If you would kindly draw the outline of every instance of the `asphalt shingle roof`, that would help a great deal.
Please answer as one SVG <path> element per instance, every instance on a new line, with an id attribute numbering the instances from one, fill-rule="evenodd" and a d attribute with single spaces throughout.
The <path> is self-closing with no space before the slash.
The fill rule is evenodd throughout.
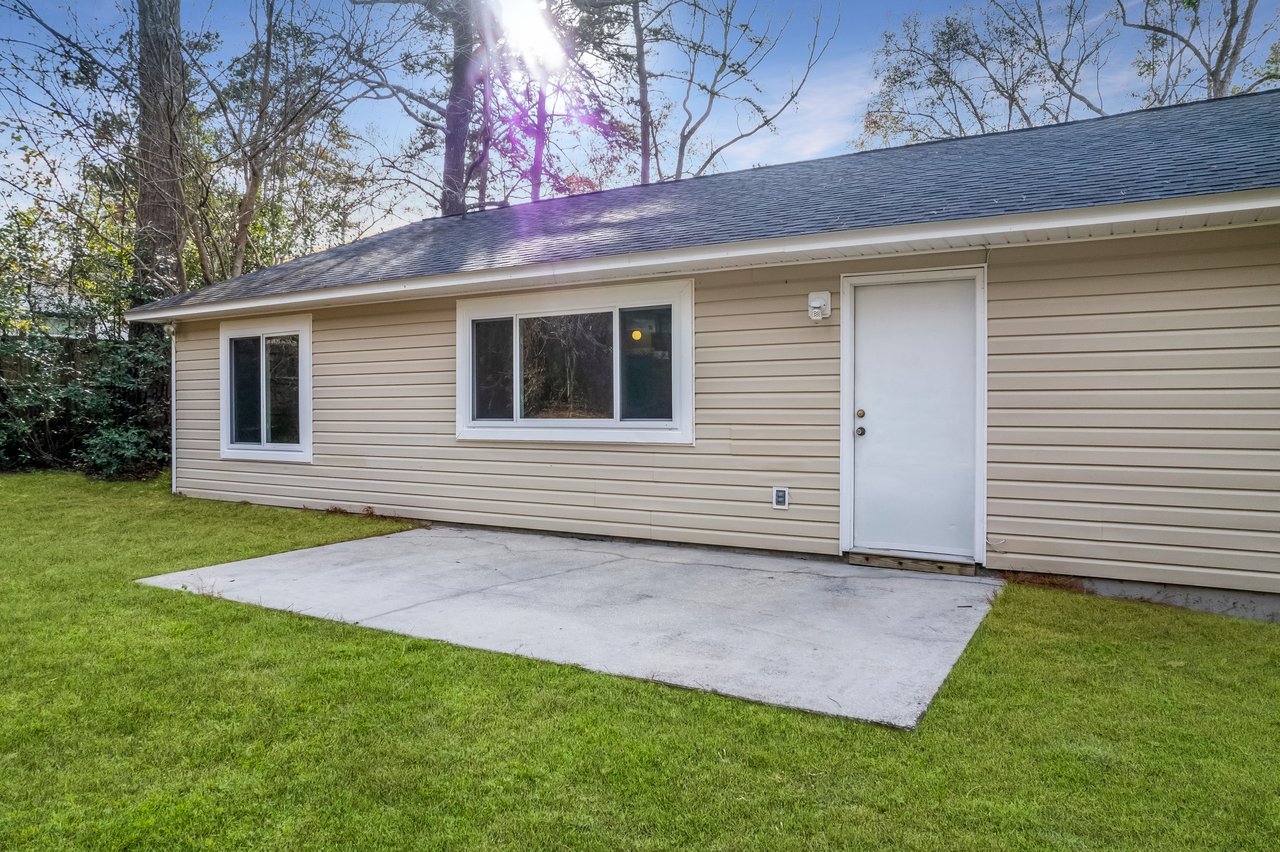
<path id="1" fill-rule="evenodd" d="M 1280 91 L 1272 91 L 1018 131 L 862 152 L 652 185 L 623 188 L 450 217 L 428 219 L 148 305 L 146 309 L 203 304 L 371 282 L 762 239 L 1066 209 L 1280 187 Z"/>

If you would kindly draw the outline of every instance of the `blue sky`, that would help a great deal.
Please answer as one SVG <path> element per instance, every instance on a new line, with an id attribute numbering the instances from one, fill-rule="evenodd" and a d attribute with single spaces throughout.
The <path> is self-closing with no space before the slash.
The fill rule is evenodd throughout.
<path id="1" fill-rule="evenodd" d="M 858 136 L 863 109 L 872 89 L 872 57 L 883 31 L 896 28 L 904 15 L 913 12 L 930 17 L 962 3 L 927 0 L 892 4 L 825 0 L 823 17 L 831 21 L 840 18 L 838 34 L 795 107 L 780 119 L 776 133 L 762 132 L 728 151 L 722 165 L 726 170 L 847 152 L 850 141 Z M 761 0 L 761 10 L 780 21 L 789 13 L 794 16 L 784 38 L 761 75 L 767 91 L 784 92 L 803 58 L 806 40 L 811 30 L 809 2 L 788 3 L 783 0 Z M 234 33 L 245 30 L 244 0 L 199 0 L 183 3 L 184 27 L 220 31 L 228 42 L 236 41 Z M 385 135 L 410 134 L 413 129 L 392 101 L 365 105 L 353 120 L 376 125 Z"/>
<path id="2" fill-rule="evenodd" d="M 906 15 L 916 13 L 927 20 L 959 7 L 981 5 L 979 0 L 904 0 L 893 4 L 831 0 L 760 0 L 761 13 L 779 20 L 794 15 L 783 42 L 759 76 L 767 92 L 780 98 L 802 62 L 812 11 L 821 2 L 824 18 L 831 22 L 839 18 L 838 34 L 795 106 L 778 120 L 776 133 L 762 132 L 727 151 L 719 168 L 730 169 L 837 154 L 850 150 L 850 143 L 860 135 L 861 121 L 867 100 L 874 90 L 873 60 L 884 30 L 896 30 Z M 245 0 L 195 0 L 183 4 L 184 26 L 222 31 L 230 43 L 236 41 L 234 33 L 245 28 Z M 1134 90 L 1133 71 L 1120 56 L 1128 51 L 1117 51 L 1103 84 L 1108 110 L 1121 111 L 1138 106 L 1128 95 Z M 364 105 L 351 119 L 377 127 L 387 138 L 410 133 L 412 128 L 393 102 Z M 1262 0 L 1254 28 L 1274 19 L 1280 0 Z M 712 133 L 719 136 L 731 131 L 732 116 L 720 115 Z M 1113 8 L 1107 0 L 1097 3 L 1099 12 Z"/>
<path id="3" fill-rule="evenodd" d="M 910 0 L 898 6 L 825 0 L 823 12 L 827 27 L 840 18 L 837 35 L 797 103 L 778 120 L 777 132 L 764 131 L 728 150 L 716 167 L 721 171 L 847 152 L 859 132 L 862 113 L 872 87 L 872 55 L 884 30 L 896 28 L 903 15 L 913 11 L 931 16 L 953 5 L 939 0 Z M 778 0 L 760 0 L 761 15 L 781 22 L 789 13 L 794 17 L 779 46 L 758 75 L 766 103 L 783 97 L 802 62 L 811 27 L 812 0 L 789 3 Z M 219 32 L 229 50 L 239 50 L 251 36 L 248 12 L 250 0 L 182 0 L 182 26 L 189 31 Z M 121 31 L 132 11 L 127 1 L 88 4 L 70 0 L 38 0 L 37 7 L 52 25 L 64 31 L 87 33 L 103 30 Z M 361 135 L 375 139 L 383 150 L 393 151 L 413 134 L 415 127 L 393 100 L 358 104 L 346 118 Z M 0 13 L 0 33 L 11 29 L 19 37 L 30 34 L 32 26 Z M 395 218 L 417 218 L 431 212 L 416 198 L 408 200 Z M 734 122 L 730 114 L 718 114 L 709 130 L 717 137 L 730 133 Z M 0 141 L 0 166 L 19 157 L 7 138 Z M 6 203 L 27 203 L 9 196 Z M 327 0 L 338 5 L 347 0 Z"/>
<path id="4" fill-rule="evenodd" d="M 836 37 L 808 81 L 796 105 L 779 119 L 777 133 L 764 131 L 726 151 L 724 165 L 728 170 L 791 160 L 809 159 L 849 151 L 849 143 L 859 135 L 864 107 L 874 88 L 872 61 L 883 31 L 897 28 L 903 16 L 915 10 L 925 16 L 945 10 L 950 5 L 939 1 L 894 5 L 879 3 L 827 3 L 823 15 L 834 23 L 836 13 L 840 16 Z M 763 79 L 766 91 L 785 92 L 804 62 L 811 22 L 797 12 Z M 790 4 L 776 3 L 784 9 Z"/>
<path id="5" fill-rule="evenodd" d="M 763 131 L 727 150 L 718 166 L 721 170 L 813 158 L 847 152 L 860 134 L 863 112 L 874 89 L 873 62 L 883 31 L 897 29 L 905 16 L 915 12 L 926 20 L 967 4 L 959 0 L 906 0 L 893 4 L 824 0 L 822 12 L 829 25 L 839 16 L 838 34 L 795 105 L 778 120 L 776 132 Z M 758 75 L 766 103 L 780 99 L 802 65 L 813 6 L 809 0 L 791 3 L 780 0 L 760 0 L 761 14 L 778 19 L 794 16 L 782 43 Z M 235 48 L 248 39 L 247 0 L 191 0 L 182 4 L 184 29 L 222 32 L 225 43 Z M 347 117 L 358 132 L 373 135 L 388 151 L 412 134 L 414 127 L 393 100 L 362 104 Z M 65 27 L 74 8 L 81 28 L 90 31 L 109 21 L 119 23 L 124 12 L 117 6 L 66 4 L 57 0 L 46 0 L 42 5 L 53 22 Z M 1133 70 L 1122 57 L 1127 51 L 1117 50 L 1104 83 L 1109 111 L 1135 108 L 1136 104 L 1128 95 L 1134 90 Z M 721 139 L 732 132 L 733 115 L 721 112 L 708 130 Z M 1274 19 L 1280 0 L 1262 0 L 1256 27 Z M 1109 0 L 1100 0 L 1098 8 L 1110 8 Z M 1272 32 L 1267 43 L 1280 36 Z M 0 150 L 0 157 L 13 153 Z"/>

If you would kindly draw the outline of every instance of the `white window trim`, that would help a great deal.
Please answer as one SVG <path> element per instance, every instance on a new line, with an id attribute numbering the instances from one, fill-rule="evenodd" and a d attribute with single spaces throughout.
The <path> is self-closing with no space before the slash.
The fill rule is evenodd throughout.
<path id="1" fill-rule="evenodd" d="M 456 437 L 462 440 L 680 444 L 694 444 L 694 401 L 693 280 L 685 280 L 520 294 L 458 300 L 456 314 Z M 504 421 L 474 421 L 472 394 L 472 323 L 477 320 L 513 317 L 518 335 L 518 317 L 614 310 L 670 304 L 673 310 L 672 323 L 672 420 L 656 422 L 620 420 L 618 374 L 620 358 L 615 350 L 614 363 L 615 418 L 611 421 L 528 420 Z M 519 372 L 515 374 L 517 414 L 519 403 Z"/>
<path id="2" fill-rule="evenodd" d="M 224 459 L 310 463 L 312 459 L 312 351 L 311 314 L 238 321 L 225 321 L 220 324 L 219 339 L 220 354 L 219 359 L 220 456 Z M 232 338 L 251 336 L 271 336 L 297 334 L 299 339 L 299 445 L 269 444 L 257 445 L 233 444 L 230 439 L 231 367 L 230 342 Z"/>

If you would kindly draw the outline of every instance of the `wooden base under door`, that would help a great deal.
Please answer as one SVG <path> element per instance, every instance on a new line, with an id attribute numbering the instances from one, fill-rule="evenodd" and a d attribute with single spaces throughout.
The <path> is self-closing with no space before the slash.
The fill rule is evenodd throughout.
<path id="1" fill-rule="evenodd" d="M 948 562 L 884 555 L 857 553 L 845 553 L 848 564 L 872 567 L 908 570 L 937 574 L 943 574 L 963 576 L 976 576 L 976 566 L 972 563 Z"/>

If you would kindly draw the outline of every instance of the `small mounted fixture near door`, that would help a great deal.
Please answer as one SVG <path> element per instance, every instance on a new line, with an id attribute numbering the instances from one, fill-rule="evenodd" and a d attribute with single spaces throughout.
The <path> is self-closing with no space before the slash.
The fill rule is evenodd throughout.
<path id="1" fill-rule="evenodd" d="M 810 320 L 817 322 L 830 317 L 831 311 L 831 295 L 829 291 L 817 291 L 809 293 L 808 300 L 808 315 Z"/>

